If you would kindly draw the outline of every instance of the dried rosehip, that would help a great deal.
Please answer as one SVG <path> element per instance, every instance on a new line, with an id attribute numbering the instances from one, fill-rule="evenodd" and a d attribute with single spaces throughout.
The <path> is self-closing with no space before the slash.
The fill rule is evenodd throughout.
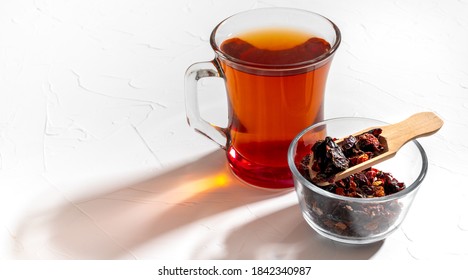
<path id="1" fill-rule="evenodd" d="M 385 181 L 384 187 L 385 189 L 385 193 L 388 194 L 392 194 L 400 191 L 405 188 L 405 185 L 403 183 L 399 182 L 389 174 L 387 173 L 386 172 L 384 177 L 383 177 Z"/>
<path id="2" fill-rule="evenodd" d="M 385 190 L 383 186 L 381 185 L 376 185 L 378 186 L 374 186 L 374 189 L 375 197 L 381 197 L 385 196 Z"/>
<path id="3" fill-rule="evenodd" d="M 368 179 L 365 174 L 361 172 L 359 173 L 354 174 L 354 181 L 355 181 L 361 186 L 366 185 L 370 185 L 370 183 Z"/>
<path id="4" fill-rule="evenodd" d="M 364 197 L 372 197 L 374 194 L 374 190 L 372 186 L 373 185 L 365 185 L 360 187 L 361 193 L 362 193 Z"/>
<path id="5" fill-rule="evenodd" d="M 375 136 L 375 137 L 379 137 L 382 132 L 382 129 L 380 128 L 375 128 L 377 129 L 373 129 L 367 132 L 369 133 Z"/>
<path id="6" fill-rule="evenodd" d="M 355 145 L 357 141 L 357 139 L 353 136 L 351 135 L 350 137 L 344 138 L 341 146 L 342 148 L 345 152 L 351 150 Z"/>
<path id="7" fill-rule="evenodd" d="M 373 182 L 375 177 L 376 177 L 378 171 L 375 169 L 371 168 L 371 169 L 365 172 L 366 177 L 368 178 L 369 182 Z"/>
<path id="8" fill-rule="evenodd" d="M 312 148 L 314 155 L 314 161 L 316 161 L 320 170 L 319 174 L 321 173 L 326 175 L 328 177 L 340 171 L 347 169 L 349 166 L 349 161 L 343 153 L 340 147 L 335 143 L 331 137 L 327 137 L 323 140 L 316 142 Z"/>
<path id="9" fill-rule="evenodd" d="M 370 133 L 364 133 L 358 137 L 358 140 L 356 144 L 362 151 L 367 152 L 379 153 L 383 151 L 384 148 L 380 143 L 377 137 Z"/>

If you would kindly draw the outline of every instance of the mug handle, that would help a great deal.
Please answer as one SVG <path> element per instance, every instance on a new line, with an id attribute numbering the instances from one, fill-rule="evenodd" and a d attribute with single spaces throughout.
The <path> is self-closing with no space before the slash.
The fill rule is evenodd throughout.
<path id="1" fill-rule="evenodd" d="M 187 120 L 188 124 L 198 132 L 204 135 L 218 144 L 221 148 L 226 149 L 228 139 L 226 129 L 215 125 L 208 122 L 203 119 L 200 114 L 198 102 L 198 95 L 197 84 L 200 79 L 210 77 L 215 77 L 222 78 L 221 71 L 217 66 L 216 61 L 212 61 L 193 63 L 187 70 L 185 74 L 185 90 L 186 112 Z"/>

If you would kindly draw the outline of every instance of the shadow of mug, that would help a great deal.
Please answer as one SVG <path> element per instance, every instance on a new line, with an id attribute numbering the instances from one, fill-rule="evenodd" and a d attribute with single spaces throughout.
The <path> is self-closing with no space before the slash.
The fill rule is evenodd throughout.
<path id="1" fill-rule="evenodd" d="M 181 229 L 186 226 L 195 223 L 201 224 L 219 214 L 223 214 L 219 219 L 228 219 L 230 211 L 242 207 L 252 208 L 258 202 L 278 198 L 286 192 L 270 192 L 240 184 L 226 165 L 224 151 L 218 150 L 199 159 L 145 180 L 128 185 L 115 187 L 115 191 L 82 198 L 78 201 L 69 201 L 52 208 L 25 216 L 17 229 L 17 239 L 36 250 L 23 250 L 26 248 L 12 248 L 11 255 L 18 259 L 137 259 L 141 258 L 162 259 L 174 258 L 181 259 L 368 259 L 379 249 L 383 242 L 365 246 L 347 246 L 323 238 L 313 231 L 302 218 L 299 206 L 295 204 L 260 217 L 255 213 L 254 218 L 242 223 L 242 219 L 236 219 L 240 224 L 232 226 L 230 220 L 227 227 L 217 226 L 218 231 L 188 237 Z M 181 242 L 189 242 L 190 249 L 176 252 L 167 248 L 182 247 Z M 205 250 L 208 246 L 218 246 L 217 242 L 221 243 L 221 253 L 215 253 Z M 148 248 L 164 248 L 159 252 L 142 252 L 139 247 Z M 179 242 L 173 236 L 178 234 L 185 238 Z"/>
<path id="2" fill-rule="evenodd" d="M 33 256 L 28 250 L 13 250 L 12 254 L 19 258 L 76 259 L 135 259 L 140 257 L 134 253 L 137 248 L 144 245 L 194 222 L 246 205 L 281 195 L 284 192 L 268 192 L 243 185 L 237 181 L 227 167 L 224 152 L 219 150 L 194 161 L 170 170 L 146 180 L 124 186 L 112 187 L 117 191 L 82 198 L 78 201 L 68 201 L 56 207 L 25 216 L 17 230 L 17 238 L 33 246 L 37 243 L 41 249 L 35 251 Z M 165 258 L 170 256 L 156 254 L 150 257 Z M 91 188 L 84 185 L 82 189 Z"/>

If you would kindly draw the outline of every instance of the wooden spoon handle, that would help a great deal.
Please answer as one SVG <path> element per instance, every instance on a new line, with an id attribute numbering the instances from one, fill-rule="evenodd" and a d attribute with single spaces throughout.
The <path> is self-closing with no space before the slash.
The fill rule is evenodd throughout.
<path id="1" fill-rule="evenodd" d="M 388 145 L 388 151 L 397 151 L 401 147 L 408 142 L 417 138 L 431 135 L 438 131 L 443 125 L 443 120 L 441 119 L 435 114 L 431 112 L 420 112 L 422 113 L 417 113 L 402 121 L 388 126 L 382 127 L 382 136 L 386 138 Z"/>

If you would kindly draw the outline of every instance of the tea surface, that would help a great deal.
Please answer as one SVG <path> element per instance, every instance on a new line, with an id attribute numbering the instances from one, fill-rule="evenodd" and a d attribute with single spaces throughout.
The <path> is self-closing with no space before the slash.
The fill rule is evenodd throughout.
<path id="1" fill-rule="evenodd" d="M 321 56 L 329 51 L 331 47 L 329 43 L 323 39 L 314 36 L 300 31 L 284 29 L 266 29 L 246 33 L 238 37 L 231 38 L 222 43 L 221 50 L 231 56 L 246 62 L 268 65 L 294 64 L 309 61 Z"/>

